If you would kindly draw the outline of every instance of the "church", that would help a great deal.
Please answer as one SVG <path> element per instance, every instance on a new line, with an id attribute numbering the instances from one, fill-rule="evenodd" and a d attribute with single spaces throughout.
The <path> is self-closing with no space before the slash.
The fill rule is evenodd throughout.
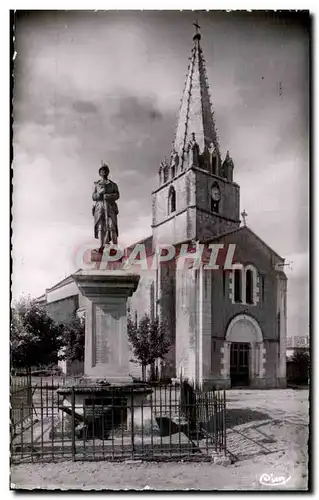
<path id="1" fill-rule="evenodd" d="M 149 255 L 154 254 L 159 246 L 172 245 L 179 249 L 183 243 L 192 246 L 213 244 L 226 249 L 232 244 L 235 248 L 231 268 L 219 266 L 215 269 L 208 269 L 203 258 L 198 266 L 193 258 L 188 259 L 186 267 L 178 268 L 174 259 L 153 269 L 141 270 L 138 288 L 129 301 L 129 313 L 138 320 L 145 312 L 164 318 L 172 346 L 161 366 L 162 375 L 172 378 L 187 378 L 205 389 L 239 387 L 264 388 L 280 388 L 286 385 L 287 278 L 284 272 L 284 259 L 273 250 L 246 225 L 245 212 L 240 214 L 240 187 L 235 181 L 235 167 L 229 152 L 223 155 L 219 147 L 201 43 L 201 36 L 196 27 L 186 80 L 181 102 L 175 137 L 169 158 L 160 164 L 158 172 L 158 184 L 152 192 L 152 234 L 139 243 L 144 245 Z M 41 300 L 46 303 L 54 316 L 59 315 L 60 305 L 68 303 L 68 315 L 80 308 L 81 299 L 70 276 L 47 291 Z M 79 297 L 75 302 L 70 301 L 72 297 Z M 241 226 L 240 215 L 245 219 Z M 132 251 L 134 244 L 127 251 Z"/>

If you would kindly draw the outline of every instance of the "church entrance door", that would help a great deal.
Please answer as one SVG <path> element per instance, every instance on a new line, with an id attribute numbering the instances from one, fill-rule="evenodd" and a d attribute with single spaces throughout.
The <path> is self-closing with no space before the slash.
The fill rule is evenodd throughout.
<path id="1" fill-rule="evenodd" d="M 249 386 L 249 371 L 250 345 L 251 344 L 247 343 L 231 342 L 230 363 L 230 372 L 231 386 Z"/>

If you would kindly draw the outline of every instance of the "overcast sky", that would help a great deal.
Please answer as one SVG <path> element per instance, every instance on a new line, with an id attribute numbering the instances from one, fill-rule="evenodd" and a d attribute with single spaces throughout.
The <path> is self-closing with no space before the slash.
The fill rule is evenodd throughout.
<path id="1" fill-rule="evenodd" d="M 23 293 L 36 296 L 80 267 L 77 256 L 83 247 L 97 248 L 93 235 L 92 204 L 91 197 L 93 182 L 98 179 L 98 169 L 102 159 L 110 165 L 112 178 L 120 187 L 119 216 L 120 244 L 127 245 L 151 233 L 151 192 L 157 185 L 157 172 L 160 161 L 169 154 L 174 135 L 179 105 L 192 46 L 193 25 L 196 15 L 191 12 L 66 12 L 18 14 L 16 22 L 16 45 L 14 101 L 13 224 L 13 298 L 19 298 Z M 241 186 L 241 211 L 244 207 L 248 214 L 247 225 L 288 261 L 293 261 L 292 270 L 286 269 L 288 277 L 288 295 L 289 335 L 308 333 L 308 203 L 309 164 L 308 67 L 309 36 L 305 26 L 297 19 L 262 15 L 262 13 L 199 12 L 197 17 L 202 29 L 202 43 L 222 154 L 229 148 L 235 164 L 234 179 Z"/>

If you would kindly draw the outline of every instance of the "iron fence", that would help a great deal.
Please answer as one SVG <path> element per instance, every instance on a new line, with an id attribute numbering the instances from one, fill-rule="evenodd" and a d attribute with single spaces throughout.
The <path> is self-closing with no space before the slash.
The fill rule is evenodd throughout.
<path id="1" fill-rule="evenodd" d="M 210 459 L 213 451 L 226 453 L 225 391 L 202 392 L 179 385 L 159 385 L 152 387 L 145 385 L 133 384 L 128 387 L 115 387 L 104 385 L 68 385 L 55 379 L 50 382 L 48 380 L 30 384 L 31 403 L 12 399 L 13 410 L 19 415 L 29 414 L 28 425 L 21 426 L 21 432 L 11 433 L 11 459 L 13 463 L 44 461 L 53 461 L 61 459 L 82 460 L 114 460 L 137 459 L 153 460 L 167 459 L 188 459 L 201 460 Z"/>
<path id="2" fill-rule="evenodd" d="M 11 437 L 15 436 L 17 433 L 23 429 L 23 425 L 30 416 L 32 412 L 32 391 L 31 376 L 23 376 L 21 377 L 12 377 L 10 383 L 11 387 L 10 394 L 10 416 L 11 426 L 10 424 Z"/>

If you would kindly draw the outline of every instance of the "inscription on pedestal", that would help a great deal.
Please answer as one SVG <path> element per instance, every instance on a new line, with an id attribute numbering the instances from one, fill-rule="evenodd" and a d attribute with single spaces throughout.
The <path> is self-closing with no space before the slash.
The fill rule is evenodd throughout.
<path id="1" fill-rule="evenodd" d="M 113 364 L 118 362 L 119 354 L 119 326 L 120 316 L 118 310 L 108 305 L 95 305 L 95 364 Z"/>
<path id="2" fill-rule="evenodd" d="M 96 363 L 108 363 L 110 358 L 110 347 L 108 339 L 109 333 L 107 326 L 107 311 L 103 310 L 101 306 L 96 306 L 95 309 L 96 326 L 95 333 L 95 337 L 96 343 L 95 341 L 96 352 L 95 359 Z"/>

